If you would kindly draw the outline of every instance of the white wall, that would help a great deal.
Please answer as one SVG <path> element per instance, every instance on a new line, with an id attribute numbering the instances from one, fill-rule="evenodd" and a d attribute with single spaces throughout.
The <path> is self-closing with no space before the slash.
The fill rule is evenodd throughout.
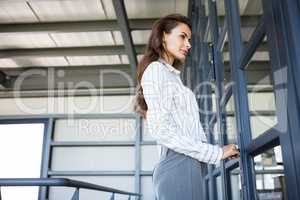
<path id="1" fill-rule="evenodd" d="M 103 96 L 101 97 L 66 97 L 44 98 L 4 99 L 0 99 L 0 115 L 35 115 L 68 114 L 69 119 L 59 119 L 55 120 L 53 140 L 56 142 L 71 141 L 90 141 L 135 141 L 135 119 L 76 119 L 72 118 L 73 114 L 133 113 L 132 108 L 133 96 Z M 126 147 L 53 147 L 50 170 L 57 171 L 135 171 L 134 147 Z M 85 181 L 119 189 L 134 192 L 134 176 L 69 176 L 68 178 Z M 141 149 L 142 170 L 148 171 L 152 171 L 154 165 L 158 159 L 157 147 L 153 145 L 151 146 L 142 146 Z M 74 188 L 53 187 L 50 191 L 50 199 L 57 200 L 70 199 L 74 191 Z M 148 200 L 153 200 L 152 181 L 152 177 L 143 176 L 141 180 L 143 199 Z M 84 190 L 80 190 L 80 199 L 86 200 L 101 199 L 109 199 L 110 194 L 106 193 Z M 150 141 L 153 139 L 145 131 L 144 140 Z M 121 195 L 116 195 L 116 199 L 127 199 L 128 197 Z"/>
<path id="2" fill-rule="evenodd" d="M 0 111 L 1 115 L 37 115 L 60 114 L 69 114 L 70 118 L 74 114 L 132 113 L 132 104 L 133 96 L 103 96 L 101 97 L 64 97 L 42 98 L 6 99 L 0 99 Z M 125 170 L 134 170 L 134 147 L 54 147 L 52 157 L 51 170 L 58 170 L 69 171 L 79 170 L 87 171 L 116 170 L 120 171 Z M 134 141 L 135 137 L 135 119 L 71 119 L 60 119 L 56 120 L 54 131 L 54 141 Z M 94 177 L 90 176 L 82 177 L 76 176 L 71 178 L 81 180 L 129 191 L 134 191 L 134 177 L 126 176 L 102 176 Z M 251 111 L 262 110 L 275 110 L 274 95 L 271 93 L 251 93 L 249 96 L 249 105 Z M 254 137 L 260 134 L 277 123 L 275 116 L 253 116 L 251 119 L 251 127 Z M 142 146 L 141 151 L 141 168 L 145 171 L 152 171 L 154 165 L 158 160 L 158 155 L 156 146 Z M 74 189 L 66 188 L 52 188 L 50 191 L 50 199 L 60 200 L 70 198 Z M 142 185 L 142 192 L 145 200 L 153 200 L 152 180 L 151 176 L 143 176 L 141 181 Z M 109 195 L 105 193 L 83 190 L 81 192 L 81 199 L 93 200 L 94 199 L 108 199 Z M 236 138 L 235 123 L 234 115 L 227 118 L 229 138 Z M 153 140 L 147 132 L 147 124 L 144 122 L 143 135 L 143 141 L 149 141 Z M 234 110 L 232 97 L 227 106 L 228 111 Z M 128 197 L 121 196 L 116 199 L 125 199 Z"/>
<path id="3" fill-rule="evenodd" d="M 93 113 L 95 114 L 100 113 L 132 113 L 132 108 L 133 96 L 94 96 L 90 97 L 52 97 L 48 98 L 44 97 L 40 98 L 13 98 L 15 99 L 6 98 L 0 99 L 0 111 L 1 115 L 19 115 L 26 114 L 24 115 L 35 114 L 58 114 Z"/>

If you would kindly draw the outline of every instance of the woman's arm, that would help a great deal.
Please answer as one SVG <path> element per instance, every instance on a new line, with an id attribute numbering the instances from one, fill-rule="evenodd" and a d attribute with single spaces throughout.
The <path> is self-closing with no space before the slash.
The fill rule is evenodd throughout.
<path id="1" fill-rule="evenodd" d="M 153 62 L 148 66 L 143 75 L 141 83 L 143 90 L 144 97 L 148 107 L 147 116 L 147 121 L 150 134 L 156 139 L 157 143 L 196 159 L 202 162 L 213 164 L 217 164 L 221 159 L 224 151 L 219 146 L 205 143 L 200 140 L 196 140 L 189 136 L 188 133 L 172 120 L 172 114 L 179 108 L 174 108 L 173 99 L 176 92 L 176 83 L 170 78 L 170 74 L 161 63 Z"/>

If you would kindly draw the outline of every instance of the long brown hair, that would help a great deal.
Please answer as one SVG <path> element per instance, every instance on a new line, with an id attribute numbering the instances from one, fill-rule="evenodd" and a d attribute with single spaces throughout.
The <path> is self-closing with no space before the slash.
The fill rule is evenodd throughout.
<path id="1" fill-rule="evenodd" d="M 179 23 L 183 23 L 187 25 L 191 28 L 191 25 L 187 17 L 180 14 L 171 14 L 161 18 L 154 23 L 144 54 L 143 58 L 141 60 L 138 64 L 137 69 L 137 86 L 134 109 L 136 113 L 137 113 L 146 119 L 146 113 L 148 109 L 147 105 L 144 98 L 143 91 L 141 84 L 141 79 L 144 72 L 147 67 L 151 62 L 155 61 L 164 56 L 165 50 L 163 43 L 163 37 L 164 33 L 171 33 L 172 29 L 174 29 Z M 173 65 L 174 67 L 179 68 L 181 62 L 175 59 Z"/>

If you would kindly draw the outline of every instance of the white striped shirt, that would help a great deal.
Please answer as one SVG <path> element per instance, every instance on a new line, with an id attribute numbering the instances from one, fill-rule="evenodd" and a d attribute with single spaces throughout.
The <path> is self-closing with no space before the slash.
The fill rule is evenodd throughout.
<path id="1" fill-rule="evenodd" d="M 188 88 L 183 85 L 180 76 L 180 71 L 167 63 L 164 60 L 160 59 L 161 60 L 150 63 L 144 72 L 141 80 L 141 84 L 145 100 L 148 107 L 146 118 L 149 133 L 156 141 L 161 152 L 161 144 L 175 151 L 186 155 L 198 160 L 198 161 L 213 164 L 218 164 L 222 156 L 222 149 L 218 146 L 207 143 L 207 139 L 199 119 L 199 108 L 194 93 Z"/>

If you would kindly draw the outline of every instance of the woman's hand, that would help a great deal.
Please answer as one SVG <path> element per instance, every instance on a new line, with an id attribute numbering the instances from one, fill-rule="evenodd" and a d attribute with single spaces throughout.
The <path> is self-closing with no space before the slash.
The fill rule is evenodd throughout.
<path id="1" fill-rule="evenodd" d="M 235 158 L 239 158 L 240 154 L 239 150 L 237 149 L 235 144 L 231 144 L 223 146 L 222 151 L 223 149 L 223 154 L 221 158 L 223 160 L 227 158 L 231 158 L 229 159 Z"/>

